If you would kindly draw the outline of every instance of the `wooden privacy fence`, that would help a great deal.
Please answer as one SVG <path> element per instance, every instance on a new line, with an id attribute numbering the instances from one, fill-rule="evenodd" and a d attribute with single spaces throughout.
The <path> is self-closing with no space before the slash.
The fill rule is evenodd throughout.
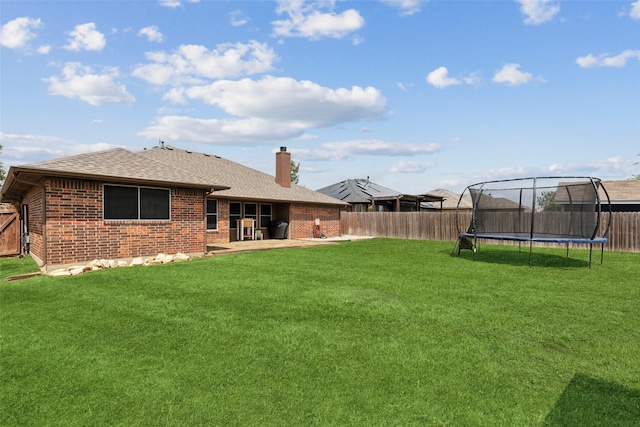
<path id="1" fill-rule="evenodd" d="M 424 240 L 457 241 L 456 212 L 342 212 L 340 220 L 340 234 L 345 235 L 368 236 Z M 640 212 L 614 212 L 611 227 L 608 234 L 609 242 L 605 245 L 605 249 L 613 251 L 630 252 L 640 252 Z M 545 224 L 552 230 L 560 229 L 565 220 L 562 216 L 555 214 L 544 216 Z M 471 212 L 459 212 L 460 222 L 465 231 L 471 221 Z M 609 213 L 604 213 L 601 218 L 602 228 L 606 226 Z M 482 241 L 486 243 L 500 244 L 504 242 L 494 241 Z M 514 244 L 512 241 L 505 244 Z M 551 247 L 559 244 L 550 244 Z M 536 245 L 544 245 L 537 242 Z M 598 234 L 602 235 L 603 230 Z"/>

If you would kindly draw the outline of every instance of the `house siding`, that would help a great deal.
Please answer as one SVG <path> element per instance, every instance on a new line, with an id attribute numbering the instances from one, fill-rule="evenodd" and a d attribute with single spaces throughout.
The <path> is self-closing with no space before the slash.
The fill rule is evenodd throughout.
<path id="1" fill-rule="evenodd" d="M 177 188 L 171 189 L 171 221 L 131 221 L 127 220 L 107 221 L 102 220 L 103 182 L 74 180 L 51 179 L 46 181 L 47 191 L 47 264 L 63 264 L 81 262 L 103 258 L 130 258 L 140 256 L 150 256 L 160 253 L 195 253 L 204 251 L 204 192 L 200 190 Z"/>
<path id="2" fill-rule="evenodd" d="M 320 219 L 320 232 L 328 237 L 334 237 L 339 236 L 340 226 L 340 207 L 334 206 L 322 206 L 307 204 L 292 204 L 290 212 L 289 238 L 312 238 L 314 229 L 316 218 Z"/>

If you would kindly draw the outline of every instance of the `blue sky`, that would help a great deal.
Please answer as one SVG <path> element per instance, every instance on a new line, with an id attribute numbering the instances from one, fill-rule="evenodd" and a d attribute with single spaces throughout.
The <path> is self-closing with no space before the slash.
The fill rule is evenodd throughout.
<path id="1" fill-rule="evenodd" d="M 271 174 L 275 168 L 274 152 L 285 145 L 300 165 L 300 184 L 314 190 L 348 178 L 364 178 L 408 194 L 420 194 L 439 187 L 459 192 L 477 181 L 532 176 L 587 175 L 607 179 L 626 179 L 640 172 L 640 89 L 640 0 L 604 1 L 505 0 L 501 1 L 214 1 L 174 0 L 154 1 L 0 1 L 0 159 L 5 167 L 115 147 L 139 150 L 157 145 L 159 140 L 182 149 L 215 154 Z"/>

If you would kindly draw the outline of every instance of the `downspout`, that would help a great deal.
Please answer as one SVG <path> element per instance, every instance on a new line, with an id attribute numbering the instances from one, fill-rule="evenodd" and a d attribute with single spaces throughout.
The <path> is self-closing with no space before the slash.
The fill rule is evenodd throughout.
<path id="1" fill-rule="evenodd" d="M 44 185 L 45 184 L 33 182 L 18 178 L 19 172 L 13 172 L 13 179 L 18 182 L 30 185 L 39 187 L 41 189 L 42 197 L 42 209 L 43 213 L 42 218 L 42 237 L 43 253 L 43 257 L 42 261 L 44 266 L 48 265 L 47 264 L 47 246 L 46 223 L 47 214 L 46 205 L 46 189 Z"/>

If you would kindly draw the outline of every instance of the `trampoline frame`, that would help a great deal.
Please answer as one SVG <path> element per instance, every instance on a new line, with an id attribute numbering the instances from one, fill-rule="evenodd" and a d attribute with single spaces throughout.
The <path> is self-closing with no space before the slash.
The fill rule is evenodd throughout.
<path id="1" fill-rule="evenodd" d="M 589 268 L 591 268 L 592 260 L 593 244 L 601 244 L 601 250 L 600 264 L 603 263 L 604 246 L 608 241 L 607 235 L 611 226 L 612 216 L 611 204 L 608 192 L 599 178 L 579 176 L 549 176 L 545 177 L 534 177 L 499 180 L 481 182 L 467 186 L 460 196 L 456 209 L 456 215 L 455 220 L 458 236 L 454 252 L 460 253 L 461 249 L 469 249 L 473 251 L 473 259 L 476 259 L 478 239 L 483 239 L 507 241 L 518 241 L 519 251 L 523 242 L 529 242 L 529 248 L 528 263 L 531 268 L 531 257 L 534 242 L 543 243 L 557 243 L 566 244 L 566 256 L 569 257 L 569 244 L 582 244 L 589 245 Z M 541 236 L 536 234 L 534 229 L 537 213 L 536 209 L 531 208 L 531 225 L 528 233 L 477 233 L 478 227 L 477 205 L 481 197 L 472 198 L 473 205 L 471 223 L 467 231 L 462 231 L 460 225 L 460 205 L 467 190 L 471 196 L 471 187 L 480 187 L 480 196 L 485 186 L 518 181 L 533 183 L 528 187 L 512 187 L 507 190 L 520 190 L 520 197 L 518 211 L 520 216 L 522 212 L 522 190 L 531 190 L 533 195 L 532 206 L 537 206 L 537 180 L 585 180 L 579 184 L 591 183 L 594 189 L 596 222 L 590 238 L 580 238 L 573 236 L 551 235 Z M 600 196 L 599 189 L 603 190 L 609 215 L 606 227 L 600 237 L 597 236 L 601 228 L 603 201 Z M 572 206 L 570 193 L 569 195 L 570 206 Z"/>

